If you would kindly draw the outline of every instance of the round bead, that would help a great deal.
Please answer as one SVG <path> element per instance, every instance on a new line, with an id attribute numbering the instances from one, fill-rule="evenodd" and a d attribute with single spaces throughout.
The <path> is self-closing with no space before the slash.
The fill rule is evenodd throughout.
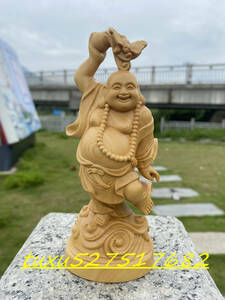
<path id="1" fill-rule="evenodd" d="M 103 140 L 104 131 L 107 125 L 108 113 L 109 115 L 110 108 L 108 104 L 106 103 L 105 105 L 99 130 L 97 137 L 97 144 L 102 153 L 106 155 L 107 157 L 117 161 L 130 161 L 135 159 L 134 155 L 136 150 L 137 142 L 137 135 L 139 124 L 140 112 L 141 102 L 138 102 L 138 103 L 134 112 L 133 122 L 132 127 L 132 131 L 130 135 L 130 149 L 127 155 L 117 155 L 113 153 L 106 149 L 104 145 Z"/>

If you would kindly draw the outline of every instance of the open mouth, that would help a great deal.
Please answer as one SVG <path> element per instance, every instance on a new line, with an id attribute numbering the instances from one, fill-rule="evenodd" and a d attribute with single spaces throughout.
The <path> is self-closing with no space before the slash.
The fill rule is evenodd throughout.
<path id="1" fill-rule="evenodd" d="M 124 95 L 118 95 L 117 97 L 124 102 L 126 102 L 130 100 L 130 95 L 128 94 Z"/>

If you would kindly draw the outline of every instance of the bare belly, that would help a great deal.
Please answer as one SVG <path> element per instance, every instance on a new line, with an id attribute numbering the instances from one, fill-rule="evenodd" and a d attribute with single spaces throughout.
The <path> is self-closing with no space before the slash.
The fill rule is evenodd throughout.
<path id="1" fill-rule="evenodd" d="M 116 169 L 125 166 L 128 162 L 119 162 L 110 159 L 105 156 L 99 149 L 97 145 L 97 138 L 99 127 L 92 127 L 88 129 L 88 130 L 82 138 L 79 145 L 82 157 L 90 161 L 95 164 L 101 165 L 107 168 L 111 168 Z M 126 155 L 129 150 L 129 139 L 130 139 L 129 135 L 122 133 L 116 129 L 111 127 L 107 127 L 104 132 L 103 141 L 105 148 L 111 152 L 118 155 Z"/>

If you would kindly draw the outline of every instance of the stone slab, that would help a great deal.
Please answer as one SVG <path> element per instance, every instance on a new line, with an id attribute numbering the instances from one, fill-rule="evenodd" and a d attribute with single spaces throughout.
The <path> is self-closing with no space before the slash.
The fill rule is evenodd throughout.
<path id="1" fill-rule="evenodd" d="M 167 171 L 168 169 L 166 167 L 160 166 L 153 166 L 153 168 L 157 171 Z M 140 172 L 139 171 L 136 167 L 135 170 L 136 172 Z"/>
<path id="2" fill-rule="evenodd" d="M 159 172 L 165 171 L 169 170 L 165 167 L 161 166 L 153 166 L 154 169 Z"/>
<path id="3" fill-rule="evenodd" d="M 173 182 L 182 181 L 182 178 L 178 175 L 160 175 L 160 182 Z M 140 176 L 141 181 L 149 181 L 149 180 L 142 176 Z"/>
<path id="4" fill-rule="evenodd" d="M 206 215 L 210 216 L 210 215 L 214 216 L 219 215 L 223 215 L 224 213 L 223 211 L 213 204 L 211 203 L 201 203 L 197 204 L 181 204 L 161 205 L 157 205 L 153 207 L 153 210 L 155 214 L 162 216 L 174 216 L 178 217 L 187 216 L 206 216 Z"/>
<path id="5" fill-rule="evenodd" d="M 174 199 L 176 195 L 179 199 L 182 198 L 195 197 L 199 195 L 197 192 L 192 189 L 188 188 L 153 188 L 152 197 L 153 198 L 163 198 Z"/>
<path id="6" fill-rule="evenodd" d="M 225 254 L 225 232 L 192 232 L 194 233 L 189 233 L 190 236 L 195 245 L 197 252 L 202 253 L 206 252 L 212 254 Z"/>
<path id="7" fill-rule="evenodd" d="M 209 300 L 213 299 L 222 300 L 223 298 L 207 270 L 189 269 L 156 269 L 152 270 L 145 276 L 136 280 L 124 283 L 116 283 L 112 284 L 91 282 L 74 275 L 67 270 L 46 270 L 36 269 L 30 270 L 20 269 L 24 262 L 24 256 L 30 252 L 40 257 L 52 255 L 64 255 L 66 241 L 69 236 L 76 217 L 74 214 L 52 213 L 42 219 L 27 240 L 10 265 L 0 280 L 0 299 L 8 300 L 21 299 L 33 299 L 52 300 L 65 299 L 69 300 L 80 299 L 84 300 L 88 299 L 131 300 L 141 300 L 150 299 L 154 300 L 171 299 L 175 300 L 182 299 Z M 147 218 L 150 226 L 150 234 L 154 243 L 154 251 L 157 253 L 166 253 L 165 257 L 159 262 L 158 266 L 163 266 L 167 257 L 176 252 L 178 261 L 183 263 L 183 256 L 191 252 L 194 254 L 193 263 L 200 262 L 192 242 L 181 222 L 175 218 L 171 217 L 166 217 L 152 216 Z"/>

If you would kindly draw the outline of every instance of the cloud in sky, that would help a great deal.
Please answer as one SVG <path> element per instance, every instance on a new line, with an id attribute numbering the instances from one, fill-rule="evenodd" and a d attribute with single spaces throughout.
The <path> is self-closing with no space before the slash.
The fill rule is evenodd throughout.
<path id="1" fill-rule="evenodd" d="M 157 1 L 145 0 L 44 0 L 36 1 L 32 0 L 9 0 L 0 2 L 0 38 L 9 43 L 16 51 L 22 64 L 32 71 L 41 70 L 74 69 L 88 56 L 87 44 L 90 33 L 94 31 L 103 31 L 111 27 L 124 34 L 132 41 L 142 39 L 147 41 L 149 45 L 140 57 L 134 61 L 133 65 L 139 66 L 171 64 L 182 64 L 187 62 L 198 63 L 225 63 L 225 1 L 217 0 L 161 0 Z M 114 66 L 113 56 L 109 54 L 102 66 Z"/>

